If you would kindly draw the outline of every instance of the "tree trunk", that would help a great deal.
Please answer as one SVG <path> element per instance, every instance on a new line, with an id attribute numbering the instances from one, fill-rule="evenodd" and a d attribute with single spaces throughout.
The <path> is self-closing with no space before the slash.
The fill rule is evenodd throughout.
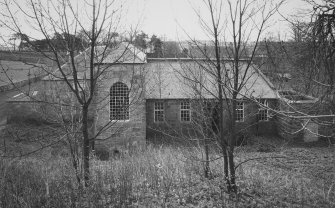
<path id="1" fill-rule="evenodd" d="M 224 163 L 224 173 L 226 181 L 227 182 L 229 182 L 228 167 L 227 148 L 227 144 L 225 140 L 224 131 L 224 124 L 223 111 L 224 113 L 223 95 L 221 81 L 222 81 L 221 76 L 221 69 L 222 68 L 218 69 L 218 77 L 219 97 L 219 126 L 220 136 L 219 141 L 221 146 L 221 150 L 223 155 Z"/>
<path id="2" fill-rule="evenodd" d="M 227 146 L 224 135 L 224 125 L 223 127 L 224 121 L 224 117 L 223 113 L 224 111 L 223 88 L 222 90 L 223 85 L 222 80 L 223 82 L 222 75 L 221 60 L 219 48 L 219 40 L 218 29 L 216 26 L 214 19 L 213 13 L 211 13 L 212 20 L 214 32 L 215 55 L 216 63 L 217 83 L 216 83 L 218 88 L 219 114 L 219 141 L 224 160 L 224 173 L 226 181 L 228 181 L 228 169 L 227 150 Z M 212 6 L 210 3 L 211 11 L 213 11 Z"/>
<path id="3" fill-rule="evenodd" d="M 209 148 L 207 138 L 205 138 L 205 178 L 209 178 L 210 176 L 209 155 Z"/>
<path id="4" fill-rule="evenodd" d="M 88 187 L 89 181 L 90 172 L 89 167 L 89 159 L 90 145 L 90 141 L 88 131 L 88 105 L 83 105 L 82 110 L 82 114 L 83 118 L 82 123 L 83 143 L 83 165 L 84 177 L 85 187 Z"/>
<path id="5" fill-rule="evenodd" d="M 226 181 L 227 187 L 230 187 L 229 174 L 228 169 L 229 171 L 228 166 L 228 162 L 227 149 L 225 145 L 223 148 L 222 146 L 222 151 L 224 163 L 224 176 Z"/>
<path id="6" fill-rule="evenodd" d="M 234 136 L 236 135 L 231 135 L 231 143 L 228 149 L 228 158 L 229 170 L 230 176 L 229 174 L 230 179 L 229 184 L 230 184 L 229 189 L 231 189 L 227 191 L 232 192 L 236 193 L 237 192 L 236 179 L 235 169 L 234 156 L 234 145 L 232 141 L 234 141 Z"/>
<path id="7" fill-rule="evenodd" d="M 237 94 L 238 93 L 234 92 L 232 102 L 232 113 L 231 120 L 229 128 L 230 130 L 230 134 L 228 140 L 228 145 L 227 152 L 228 156 L 229 176 L 229 182 L 228 191 L 236 193 L 237 192 L 236 179 L 235 169 L 234 158 L 234 148 L 236 137 L 236 118 Z M 234 84 L 238 82 L 236 79 Z M 235 85 L 236 90 L 237 89 L 237 85 Z"/>

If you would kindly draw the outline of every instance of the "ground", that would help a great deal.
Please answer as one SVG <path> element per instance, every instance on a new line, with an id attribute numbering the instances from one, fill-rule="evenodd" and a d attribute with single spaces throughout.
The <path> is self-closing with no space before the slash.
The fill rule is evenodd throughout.
<path id="1" fill-rule="evenodd" d="M 247 146 L 236 147 L 237 181 L 239 190 L 238 195 L 231 195 L 227 194 L 222 174 L 222 160 L 213 160 L 219 155 L 213 151 L 211 155 L 211 166 L 212 174 L 210 180 L 204 177 L 199 149 L 173 146 L 160 146 L 154 147 L 150 145 L 141 150 L 126 150 L 116 157 L 112 157 L 107 161 L 99 161 L 93 157 L 91 161 L 92 186 L 84 190 L 78 189 L 70 159 L 66 154 L 59 154 L 63 151 L 54 151 L 61 146 L 54 148 L 49 148 L 23 158 L 0 159 L 0 175 L 4 176 L 0 186 L 6 189 L 0 189 L 0 198 L 2 202 L 7 199 L 5 207 L 15 207 L 24 202 L 32 207 L 36 206 L 51 207 L 51 205 L 61 207 L 205 207 L 335 207 L 335 146 L 326 142 L 320 142 L 308 145 L 289 142 L 278 138 L 256 137 Z M 32 151 L 32 146 L 25 140 L 25 136 L 31 137 L 34 133 L 30 127 L 29 133 L 22 131 L 16 131 L 15 137 L 22 139 L 15 142 L 17 146 L 13 151 L 27 147 Z M 13 196 L 19 196 L 21 201 L 11 201 Z M 38 136 L 36 141 L 30 141 L 39 145 Z M 11 144 L 7 139 L 7 145 Z"/>

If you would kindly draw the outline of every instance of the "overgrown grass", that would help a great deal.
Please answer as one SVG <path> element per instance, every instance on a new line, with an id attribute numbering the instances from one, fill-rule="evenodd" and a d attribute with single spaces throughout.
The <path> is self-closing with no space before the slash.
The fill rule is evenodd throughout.
<path id="1" fill-rule="evenodd" d="M 91 179 L 89 188 L 81 188 L 76 180 L 74 171 L 69 158 L 59 156 L 48 159 L 42 159 L 35 157 L 11 160 L 7 159 L 0 159 L 0 207 L 134 207 L 279 207 L 335 207 L 335 182 L 318 180 L 305 175 L 303 171 L 290 170 L 267 163 L 266 159 L 262 160 L 251 161 L 240 166 L 237 170 L 239 192 L 236 196 L 227 194 L 222 174 L 222 160 L 216 160 L 211 163 L 212 178 L 207 180 L 204 176 L 202 162 L 194 158 L 200 158 L 199 152 L 193 149 L 166 147 L 149 147 L 144 150 L 123 154 L 120 159 L 112 159 L 108 161 L 99 161 L 92 157 L 91 162 Z M 237 162 L 250 157 L 254 152 L 239 150 L 236 154 Z M 258 156 L 269 157 L 271 153 L 264 153 Z"/>

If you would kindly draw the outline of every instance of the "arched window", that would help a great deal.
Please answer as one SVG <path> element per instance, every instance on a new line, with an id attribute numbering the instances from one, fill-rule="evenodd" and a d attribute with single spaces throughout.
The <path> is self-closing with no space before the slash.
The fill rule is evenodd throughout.
<path id="1" fill-rule="evenodd" d="M 113 120 L 129 120 L 129 90 L 126 84 L 120 82 L 116 82 L 110 89 L 110 119 Z"/>

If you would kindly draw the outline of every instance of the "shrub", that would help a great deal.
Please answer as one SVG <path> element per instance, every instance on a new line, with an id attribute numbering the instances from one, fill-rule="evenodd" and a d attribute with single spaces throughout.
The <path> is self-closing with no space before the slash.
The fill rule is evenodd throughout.
<path id="1" fill-rule="evenodd" d="M 28 205 L 32 207 L 41 207 L 45 205 L 46 201 L 46 194 L 45 185 L 42 179 L 43 178 L 40 171 L 35 170 L 41 168 L 35 161 L 19 160 L 15 161 L 2 161 L 1 168 L 1 178 L 2 176 L 1 185 L 0 195 L 1 201 L 1 207 L 24 207 Z"/>
<path id="2" fill-rule="evenodd" d="M 103 145 L 96 145 L 94 151 L 94 153 L 97 158 L 98 159 L 104 161 L 108 161 L 110 156 L 110 153 L 108 147 L 107 147 Z"/>
<path id="3" fill-rule="evenodd" d="M 215 160 L 210 163 L 213 179 L 206 179 L 203 174 L 202 162 L 195 158 L 201 158 L 200 149 L 164 147 L 154 148 L 149 146 L 141 151 L 133 151 L 120 157 L 114 158 L 104 161 L 99 160 L 93 157 L 91 161 L 91 174 L 90 187 L 84 188 L 78 182 L 69 157 L 38 158 L 31 158 L 12 160 L 0 160 L 0 207 L 106 207 L 226 207 L 303 207 L 307 205 L 318 207 L 332 207 L 335 202 L 335 196 L 334 183 L 324 182 L 309 179 L 303 171 L 285 169 L 270 163 L 263 161 L 254 160 L 237 167 L 237 180 L 239 191 L 238 195 L 227 194 L 222 173 L 223 165 L 222 160 Z M 236 158 L 241 161 L 246 158 L 257 156 L 275 154 L 254 152 L 236 152 Z M 212 154 L 210 158 L 214 158 L 218 155 Z"/>

